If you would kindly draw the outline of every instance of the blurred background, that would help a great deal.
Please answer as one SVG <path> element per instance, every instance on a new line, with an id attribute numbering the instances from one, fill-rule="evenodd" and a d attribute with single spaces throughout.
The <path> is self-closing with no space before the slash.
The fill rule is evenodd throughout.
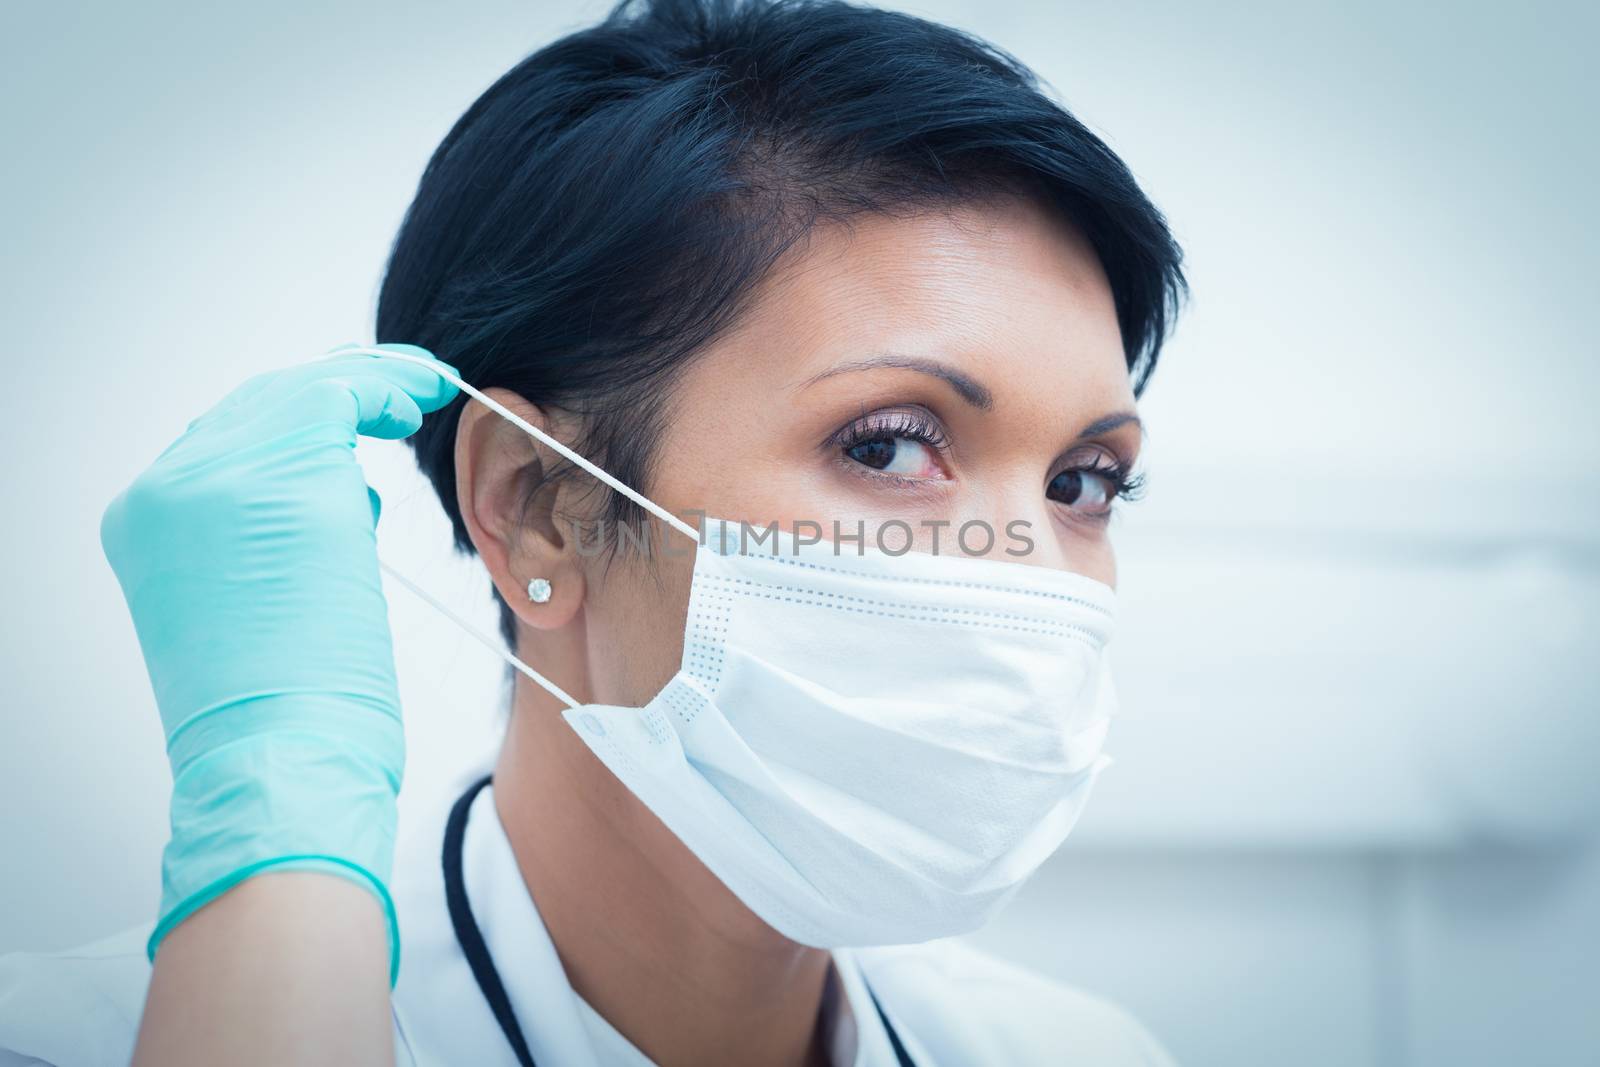
<path id="1" fill-rule="evenodd" d="M 1120 522 L 1124 622 L 1115 651 L 1125 711 L 1108 746 L 1117 759 L 1068 845 L 978 943 L 1125 1004 L 1188 1065 L 1600 1064 L 1600 725 L 1595 636 L 1600 618 L 1600 364 L 1592 331 L 1596 265 L 1595 7 L 1577 4 L 1135 3 L 946 0 L 895 6 L 979 33 L 1028 63 L 1126 159 L 1185 245 L 1195 296 L 1146 396 L 1151 494 Z M 157 902 L 168 785 L 161 735 L 133 630 L 97 539 L 102 508 L 191 418 L 247 375 L 367 339 L 383 258 L 430 151 L 476 94 L 530 50 L 600 17 L 603 3 L 50 4 L 15 1 L 0 7 L 0 122 L 6 145 L 0 297 L 14 391 L 0 426 L 5 512 L 0 563 L 11 609 L 0 672 L 0 951 L 62 948 L 150 919 Z M 447 786 L 494 743 L 502 700 L 500 663 L 398 588 L 391 597 L 411 734 L 405 811 L 443 803 Z M 486 580 L 448 553 L 444 519 L 399 445 L 363 445 L 362 458 L 384 496 L 383 554 L 490 628 Z"/>

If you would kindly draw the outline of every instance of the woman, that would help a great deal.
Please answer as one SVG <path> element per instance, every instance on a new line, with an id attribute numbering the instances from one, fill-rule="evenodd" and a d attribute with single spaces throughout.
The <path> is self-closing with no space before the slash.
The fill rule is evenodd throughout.
<path id="1" fill-rule="evenodd" d="M 1070 830 L 1096 776 L 1112 694 L 1104 660 L 1115 574 L 1106 526 L 1118 498 L 1133 493 L 1141 430 L 1134 408 L 1183 287 L 1177 245 L 1122 163 L 1005 56 L 946 27 L 846 4 L 657 0 L 542 49 L 473 104 L 433 156 L 395 244 L 379 301 L 376 348 L 358 348 L 252 380 L 201 417 L 107 510 L 102 539 L 130 604 L 167 732 L 175 786 L 161 913 L 142 955 L 122 945 L 67 957 L 12 957 L 0 986 L 0 1064 L 309 1062 L 883 1064 L 1168 1062 L 1156 1041 L 1112 1006 L 945 941 L 988 920 Z M 478 780 L 396 857 L 394 804 L 403 764 L 400 710 L 373 531 L 378 510 L 351 452 L 358 434 L 409 439 L 456 529 L 492 575 L 519 674 L 493 780 Z"/>

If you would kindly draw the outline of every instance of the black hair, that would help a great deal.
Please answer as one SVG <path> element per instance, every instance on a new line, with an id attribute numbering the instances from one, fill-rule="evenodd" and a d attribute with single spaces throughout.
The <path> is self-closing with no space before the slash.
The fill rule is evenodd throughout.
<path id="1" fill-rule="evenodd" d="M 674 371 L 733 323 L 775 261 L 819 223 L 1019 191 L 1063 213 L 1091 241 L 1110 284 L 1135 392 L 1143 390 L 1185 290 L 1179 247 L 1121 159 L 1047 93 L 1020 61 L 969 34 L 912 16 L 837 0 L 621 0 L 602 21 L 536 51 L 492 84 L 453 126 L 427 165 L 390 255 L 377 306 L 377 339 L 424 346 L 479 388 L 505 387 L 531 402 L 578 412 L 585 429 L 572 446 L 626 483 L 649 493 L 651 452 Z M 461 400 L 428 419 L 409 441 L 453 523 L 458 548 L 471 548 L 457 503 L 453 454 Z M 634 522 L 638 508 L 613 492 L 611 517 Z M 502 604 L 503 630 L 514 644 L 514 618 Z"/>

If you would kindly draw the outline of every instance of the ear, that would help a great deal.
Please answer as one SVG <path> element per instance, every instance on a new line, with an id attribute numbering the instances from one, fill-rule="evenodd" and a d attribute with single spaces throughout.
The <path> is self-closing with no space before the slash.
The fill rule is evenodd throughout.
<path id="1" fill-rule="evenodd" d="M 498 591 L 522 623 L 536 629 L 556 629 L 571 621 L 583 604 L 585 588 L 570 521 L 559 517 L 558 498 L 565 496 L 559 483 L 544 483 L 554 454 L 522 430 L 474 399 L 464 407 L 457 430 L 454 454 L 458 505 L 474 545 L 483 560 Z M 491 389 L 485 393 L 536 427 L 560 439 L 562 427 L 545 411 L 506 389 Z M 548 583 L 549 597 L 541 603 L 530 598 L 529 584 L 538 578 Z"/>

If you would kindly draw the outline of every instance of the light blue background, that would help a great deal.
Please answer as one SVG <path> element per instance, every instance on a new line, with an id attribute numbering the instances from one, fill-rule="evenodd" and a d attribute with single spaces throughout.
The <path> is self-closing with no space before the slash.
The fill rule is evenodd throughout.
<path id="1" fill-rule="evenodd" d="M 949 3 L 908 8 L 980 33 L 1033 65 L 1126 158 L 1186 244 L 1196 295 L 1146 399 L 1152 491 L 1121 528 L 1126 620 L 1115 650 L 1127 715 L 1110 736 L 1116 758 L 1075 837 L 982 943 L 1126 1003 L 1189 1065 L 1555 1065 L 1600 1061 L 1600 876 L 1596 624 L 1600 622 L 1600 439 L 1593 411 L 1600 383 L 1593 332 L 1597 226 L 1593 8 L 1571 5 Z M 0 10 L 0 119 L 5 137 L 0 292 L 12 389 L 0 433 L 6 522 L 0 540 L 10 622 L 0 659 L 0 950 L 67 946 L 153 915 L 168 772 L 138 648 L 96 534 L 102 507 L 190 418 L 246 375 L 368 337 L 379 267 L 426 158 L 452 121 L 489 82 L 531 49 L 599 17 L 598 4 L 11 4 Z M 492 742 L 501 676 L 498 663 L 398 590 L 393 595 L 411 744 L 406 810 L 437 803 L 449 775 Z M 447 554 L 442 519 L 394 445 L 362 451 L 386 499 L 383 553 L 437 592 L 489 622 L 483 579 Z"/>

